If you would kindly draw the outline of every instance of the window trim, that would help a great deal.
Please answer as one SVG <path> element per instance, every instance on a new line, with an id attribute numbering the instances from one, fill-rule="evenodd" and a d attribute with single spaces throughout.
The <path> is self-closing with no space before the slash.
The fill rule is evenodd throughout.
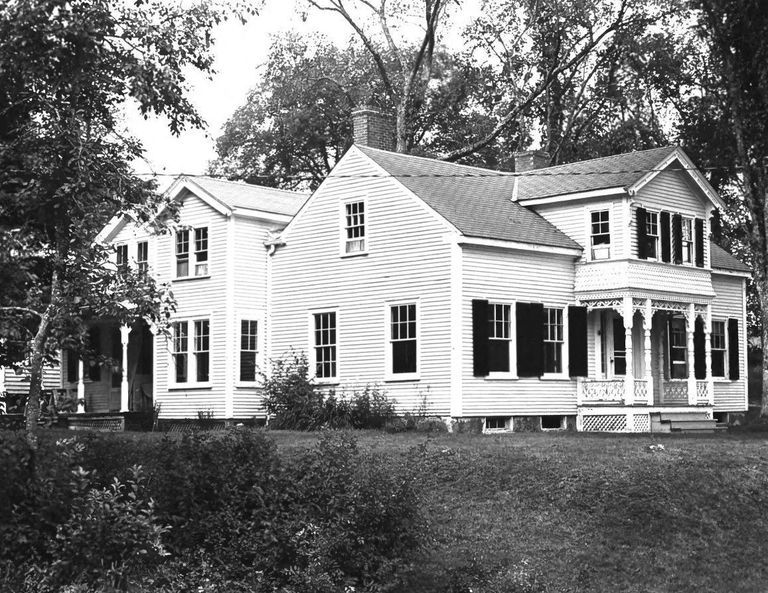
<path id="1" fill-rule="evenodd" d="M 603 261 L 611 259 L 612 255 L 611 218 L 611 207 L 607 206 L 608 207 L 588 210 L 588 225 L 589 247 L 588 251 L 589 257 L 589 261 Z M 606 257 L 595 257 L 594 251 L 596 246 L 593 242 L 596 235 L 593 231 L 595 224 L 608 224 L 608 243 L 602 243 L 597 245 L 597 249 L 607 249 L 607 253 Z M 608 217 L 606 221 L 599 221 L 596 223 L 593 220 L 593 215 L 602 213 L 606 213 Z M 598 233 L 597 236 L 605 235 L 607 233 Z"/>
<path id="2" fill-rule="evenodd" d="M 695 217 L 682 214 L 680 214 L 681 220 L 681 265 L 695 267 L 695 239 L 694 224 Z M 689 241 L 685 239 L 685 230 L 686 222 L 689 223 L 690 237 Z M 689 252 L 690 260 L 686 262 L 686 243 L 689 247 Z"/>
<path id="3" fill-rule="evenodd" d="M 260 310 L 242 310 L 237 312 L 236 317 L 236 326 L 237 330 L 236 341 L 237 363 L 235 374 L 235 387 L 260 387 L 263 383 L 258 373 L 260 369 L 264 369 L 264 359 L 266 347 L 265 342 L 266 333 L 265 330 L 264 312 Z M 256 322 L 257 326 L 255 363 L 256 367 L 256 378 L 250 381 L 241 379 L 240 371 L 241 367 L 242 347 L 242 321 L 247 321 Z"/>
<path id="4" fill-rule="evenodd" d="M 308 362 L 311 379 L 317 384 L 322 385 L 335 385 L 339 384 L 340 370 L 340 312 L 338 307 L 326 307 L 309 310 L 307 316 L 308 340 Z M 316 373 L 316 367 L 317 363 L 316 352 L 317 345 L 315 341 L 315 315 L 335 313 L 335 326 L 336 340 L 334 345 L 336 362 L 335 371 L 335 376 L 331 377 L 318 377 Z"/>
<path id="5" fill-rule="evenodd" d="M 418 381 L 421 379 L 421 370 L 422 366 L 421 353 L 421 344 L 422 340 L 421 331 L 421 304 L 419 298 L 413 299 L 399 299 L 385 302 L 384 315 L 385 370 L 384 375 L 384 382 L 395 382 Z M 393 363 L 392 348 L 393 341 L 391 335 L 391 308 L 398 306 L 405 306 L 414 304 L 415 308 L 416 334 L 416 371 L 411 373 L 393 373 L 392 368 Z"/>
<path id="6" fill-rule="evenodd" d="M 118 274 L 126 274 L 128 271 L 130 266 L 129 262 L 128 245 L 127 243 L 119 243 L 115 245 L 115 261 L 116 269 Z"/>
<path id="7" fill-rule="evenodd" d="M 570 380 L 569 371 L 569 358 L 568 354 L 569 336 L 568 328 L 569 324 L 568 306 L 543 303 L 543 321 L 542 334 L 547 326 L 548 317 L 547 312 L 548 309 L 557 309 L 561 311 L 562 315 L 562 339 L 560 342 L 560 352 L 561 368 L 559 372 L 547 372 L 544 368 L 545 360 L 542 354 L 542 372 L 541 379 L 565 379 Z M 542 349 L 548 343 L 553 343 L 544 336 L 542 339 Z"/>
<path id="8" fill-rule="evenodd" d="M 212 377 L 214 365 L 214 354 L 216 350 L 214 346 L 213 327 L 210 314 L 195 314 L 172 319 L 172 325 L 184 323 L 187 328 L 187 351 L 187 382 L 177 382 L 174 356 L 176 352 L 174 342 L 176 333 L 172 333 L 168 350 L 168 390 L 178 390 L 202 388 L 210 388 L 212 384 Z M 196 321 L 208 321 L 208 381 L 197 381 L 197 360 L 195 354 L 195 325 Z"/>
<path id="9" fill-rule="evenodd" d="M 137 242 L 136 247 L 136 259 L 137 273 L 141 276 L 146 277 L 149 273 L 149 241 L 145 239 Z M 145 259 L 140 259 L 142 255 L 142 246 L 144 246 L 145 254 L 144 252 Z"/>
<path id="10" fill-rule="evenodd" d="M 206 278 L 210 277 L 210 239 L 209 224 L 199 226 L 187 225 L 179 226 L 173 234 L 173 246 L 172 250 L 173 258 L 173 280 L 188 280 Z M 178 249 L 178 235 L 183 232 L 187 232 L 187 251 L 181 253 L 186 253 L 187 259 L 187 275 L 178 275 L 179 252 Z M 206 230 L 205 242 L 206 244 L 206 250 L 197 250 L 198 237 L 197 237 L 198 231 Z M 198 266 L 205 264 L 205 273 L 197 274 Z M 198 261 L 198 253 L 206 253 L 206 260 Z"/>
<path id="11" fill-rule="evenodd" d="M 714 357 L 714 353 L 716 350 L 723 353 L 723 374 L 719 375 L 711 374 L 712 379 L 716 381 L 732 381 L 729 377 L 729 373 L 728 328 L 728 320 L 719 318 L 717 319 L 712 319 L 712 323 L 710 335 L 710 345 L 711 361 Z M 718 323 L 722 324 L 723 330 L 722 334 L 723 340 L 723 348 L 715 348 L 714 343 L 714 337 L 715 333 L 714 328 L 714 323 Z"/>
<path id="12" fill-rule="evenodd" d="M 489 300 L 488 303 L 489 311 L 492 306 L 500 305 L 509 307 L 509 350 L 509 371 L 493 371 L 489 370 L 488 375 L 482 378 L 486 380 L 499 380 L 518 379 L 517 372 L 517 326 L 516 319 L 517 309 L 515 301 Z M 488 341 L 498 338 L 492 338 L 489 331 Z M 418 324 L 417 326 L 417 334 L 418 332 Z"/>
<path id="13" fill-rule="evenodd" d="M 340 201 L 339 214 L 339 249 L 340 257 L 345 258 L 349 258 L 368 255 L 370 247 L 370 220 L 369 201 L 367 195 L 356 197 Z M 346 212 L 347 206 L 356 203 L 363 203 L 363 233 L 362 238 L 364 242 L 364 247 L 361 251 L 347 252 L 347 246 L 348 240 L 347 235 Z"/>
<path id="14" fill-rule="evenodd" d="M 661 238 L 661 223 L 660 219 L 661 210 L 656 210 L 646 209 L 646 229 L 645 236 L 647 242 L 653 237 L 655 240 L 654 255 L 650 256 L 650 251 L 646 245 L 646 260 L 659 262 L 662 261 L 660 250 L 661 250 L 660 240 Z M 655 215 L 656 234 L 651 234 L 648 229 L 648 225 L 650 224 L 650 217 Z"/>

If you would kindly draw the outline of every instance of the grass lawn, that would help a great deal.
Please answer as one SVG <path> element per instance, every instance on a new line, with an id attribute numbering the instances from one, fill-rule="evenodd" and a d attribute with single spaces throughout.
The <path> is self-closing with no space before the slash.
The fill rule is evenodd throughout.
<path id="1" fill-rule="evenodd" d="M 432 533 L 422 557 L 417 559 L 410 583 L 410 591 L 484 591 L 717 592 L 768 591 L 768 442 L 765 434 L 696 436 L 656 435 L 599 436 L 582 434 L 446 435 L 431 437 L 416 434 L 394 435 L 359 433 L 359 444 L 395 464 L 412 447 L 421 447 L 426 485 L 425 510 Z M 312 445 L 315 435 L 273 432 L 278 447 L 285 452 Z"/>
<path id="2" fill-rule="evenodd" d="M 570 433 L 479 435 L 388 434 L 377 432 L 358 432 L 358 445 L 388 464 L 417 463 L 424 481 L 423 509 L 429 529 L 424 549 L 414 561 L 406 591 L 444 593 L 549 591 L 556 592 L 768 592 L 768 433 L 733 433 L 704 436 L 662 435 L 595 435 Z M 319 434 L 269 431 L 282 454 L 290 455 L 316 444 Z M 153 439 L 157 434 L 128 433 L 118 438 Z"/>

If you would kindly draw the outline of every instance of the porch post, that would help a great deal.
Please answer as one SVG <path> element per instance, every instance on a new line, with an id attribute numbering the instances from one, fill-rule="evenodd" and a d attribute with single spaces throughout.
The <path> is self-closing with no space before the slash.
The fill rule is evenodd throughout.
<path id="1" fill-rule="evenodd" d="M 686 317 L 687 349 L 687 356 L 688 378 L 687 384 L 688 390 L 688 405 L 695 405 L 696 401 L 695 358 L 694 337 L 696 313 L 694 304 L 690 303 L 687 308 Z"/>
<path id="2" fill-rule="evenodd" d="M 634 401 L 633 350 L 632 336 L 634 308 L 633 307 L 633 302 L 631 297 L 624 297 L 623 304 L 623 321 L 625 329 L 625 354 L 626 358 L 625 387 L 625 405 L 633 405 Z"/>
<path id="3" fill-rule="evenodd" d="M 77 413 L 85 413 L 85 395 L 84 372 L 84 367 L 85 367 L 83 359 L 79 357 L 78 364 L 77 396 L 78 405 L 77 403 Z"/>
<path id="4" fill-rule="evenodd" d="M 712 332 L 712 316 L 711 305 L 707 304 L 704 324 L 705 338 L 705 353 L 706 375 L 707 389 L 708 405 L 714 405 L 714 383 L 712 373 L 711 330 Z"/>
<path id="5" fill-rule="evenodd" d="M 652 355 L 651 338 L 652 320 L 653 312 L 651 299 L 646 299 L 645 304 L 643 320 L 644 326 L 644 377 L 646 381 L 647 399 L 647 405 L 652 406 L 654 402 L 652 368 Z"/>
<path id="6" fill-rule="evenodd" d="M 129 336 L 131 329 L 127 324 L 122 324 L 120 328 L 122 351 L 122 361 L 121 365 L 122 369 L 121 392 L 121 400 L 120 413 L 129 411 L 129 388 L 127 375 L 128 359 L 128 346 Z"/>

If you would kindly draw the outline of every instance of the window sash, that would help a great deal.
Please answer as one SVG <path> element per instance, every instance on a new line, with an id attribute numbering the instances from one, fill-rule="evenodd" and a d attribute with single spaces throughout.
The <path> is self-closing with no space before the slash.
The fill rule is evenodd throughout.
<path id="1" fill-rule="evenodd" d="M 209 381 L 210 345 L 210 324 L 209 320 L 194 320 L 194 354 L 196 366 L 196 382 L 205 382 Z"/>
<path id="2" fill-rule="evenodd" d="M 366 228 L 365 227 L 365 201 L 345 203 L 345 253 L 356 253 L 365 251 Z"/>
<path id="3" fill-rule="evenodd" d="M 241 320 L 240 368 L 239 375 L 240 381 L 256 381 L 256 377 L 257 367 L 256 360 L 258 349 L 258 322 L 254 320 Z"/>
<path id="4" fill-rule="evenodd" d="M 646 214 L 646 234 L 647 254 L 648 258 L 658 258 L 658 244 L 659 236 L 658 213 L 648 211 Z"/>
<path id="5" fill-rule="evenodd" d="M 188 326 L 186 321 L 182 322 L 177 322 L 173 324 L 173 357 L 175 372 L 175 383 L 186 383 L 188 379 Z"/>
<path id="6" fill-rule="evenodd" d="M 178 230 L 176 236 L 176 273 L 177 277 L 184 277 L 189 275 L 189 229 Z"/>
<path id="7" fill-rule="evenodd" d="M 314 337 L 315 371 L 316 378 L 327 379 L 334 379 L 337 375 L 337 339 L 336 312 L 324 312 L 314 314 L 314 329 L 313 333 Z"/>
<path id="8" fill-rule="evenodd" d="M 725 325 L 725 321 L 712 321 L 711 346 L 711 363 L 712 376 L 722 378 L 727 376 L 727 370 L 726 366 L 727 356 L 727 346 Z"/>
<path id="9" fill-rule="evenodd" d="M 591 215 L 591 245 L 593 246 L 610 244 L 610 228 L 609 211 L 607 210 L 592 212 Z"/>
<path id="10" fill-rule="evenodd" d="M 128 246 L 124 244 L 122 245 L 116 245 L 116 265 L 119 273 L 123 273 L 127 272 L 128 266 Z"/>
<path id="11" fill-rule="evenodd" d="M 507 304 L 493 303 L 488 305 L 488 321 L 489 325 L 488 340 L 488 372 L 510 372 L 511 368 L 510 359 L 511 329 L 511 305 Z"/>
<path id="12" fill-rule="evenodd" d="M 694 252 L 693 247 L 693 221 L 689 218 L 682 218 L 681 224 L 682 232 L 682 257 L 683 263 L 693 263 L 693 256 Z"/>
<path id="13" fill-rule="evenodd" d="M 545 308 L 544 309 L 545 322 L 544 333 L 544 373 L 561 373 L 563 370 L 563 363 L 562 352 L 564 337 L 563 309 L 559 308 Z"/>
<path id="14" fill-rule="evenodd" d="M 148 241 L 142 241 L 137 244 L 137 259 L 136 257 L 138 273 L 141 275 L 146 275 L 148 271 Z"/>
<path id="15" fill-rule="evenodd" d="M 390 332 L 391 366 L 392 374 L 408 374 L 417 372 L 417 334 L 416 307 L 415 303 L 390 305 Z"/>

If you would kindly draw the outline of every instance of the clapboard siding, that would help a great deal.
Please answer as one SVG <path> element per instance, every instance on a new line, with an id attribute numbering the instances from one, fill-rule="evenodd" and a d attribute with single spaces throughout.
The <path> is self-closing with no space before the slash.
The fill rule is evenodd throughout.
<path id="1" fill-rule="evenodd" d="M 380 172 L 363 156 L 353 151 L 348 154 L 284 232 L 285 245 L 277 249 L 272 262 L 271 357 L 280 357 L 293 349 L 308 352 L 310 312 L 337 309 L 339 390 L 349 393 L 369 385 L 382 387 L 402 411 L 414 410 L 420 405 L 422 396 L 428 396 L 430 413 L 445 415 L 449 413 L 450 391 L 450 247 L 444 236 L 450 229 L 392 178 L 372 177 Z M 387 303 L 393 301 L 418 301 L 419 316 L 420 380 L 384 382 Z M 369 254 L 355 257 L 340 257 L 341 202 L 354 198 L 366 199 L 366 227 Z"/>
<path id="2" fill-rule="evenodd" d="M 701 218 L 704 222 L 704 234 L 705 240 L 709 235 L 709 217 L 712 205 L 686 172 L 668 169 L 661 172 L 647 184 L 639 190 L 633 201 L 641 203 L 644 208 L 652 210 L 662 210 L 674 213 L 679 213 L 685 216 Z M 637 257 L 637 225 L 633 208 L 633 215 L 630 223 L 631 257 Z M 709 250 L 709 242 L 704 240 L 704 267 L 710 267 Z"/>
<path id="3" fill-rule="evenodd" d="M 171 282 L 173 293 L 177 302 L 176 319 L 210 318 L 210 388 L 170 388 L 170 373 L 172 366 L 170 339 L 158 338 L 155 359 L 155 400 L 161 407 L 160 416 L 168 418 L 196 417 L 199 412 L 212 412 L 219 417 L 225 416 L 225 379 L 227 364 L 225 351 L 227 318 L 231 297 L 227 298 L 227 218 L 216 211 L 192 194 L 188 194 L 181 205 L 178 223 L 195 227 L 208 226 L 209 254 L 209 278 L 175 279 L 175 237 L 173 233 L 158 236 L 157 278 L 159 282 Z M 190 348 L 192 336 L 190 331 Z"/>
<path id="4" fill-rule="evenodd" d="M 576 381 L 527 378 L 504 380 L 477 378 L 473 376 L 472 359 L 472 318 L 471 303 L 473 299 L 487 299 L 492 301 L 539 302 L 551 306 L 566 307 L 574 302 L 574 257 L 515 251 L 507 251 L 468 247 L 463 250 L 462 348 L 462 416 L 565 414 L 576 414 Z M 522 343 L 517 348 L 525 348 Z"/>
<path id="5" fill-rule="evenodd" d="M 619 199 L 605 200 L 607 199 L 598 200 L 580 201 L 576 203 L 566 203 L 542 205 L 531 207 L 560 230 L 582 246 L 585 250 L 580 261 L 589 261 L 591 211 L 609 210 L 609 227 L 611 235 L 611 259 L 617 259 L 629 256 L 625 243 L 623 230 L 626 226 L 626 213 L 623 200 Z"/>
<path id="6" fill-rule="evenodd" d="M 3 381 L 0 385 L 0 392 L 6 392 L 10 394 L 27 394 L 29 390 L 29 373 L 25 371 L 16 372 L 13 368 L 1 368 Z M 61 387 L 61 374 L 59 365 L 53 366 L 44 366 L 43 370 L 42 389 L 57 389 Z"/>
<path id="7" fill-rule="evenodd" d="M 713 273 L 712 278 L 713 287 L 717 295 L 712 304 L 712 315 L 714 319 L 723 320 L 730 318 L 739 318 L 740 341 L 742 346 L 739 356 L 740 364 L 739 380 L 734 381 L 726 380 L 715 380 L 714 386 L 716 411 L 742 411 L 747 409 L 747 379 L 746 322 L 742 313 L 744 309 L 744 279 L 740 277 L 729 276 Z"/>

